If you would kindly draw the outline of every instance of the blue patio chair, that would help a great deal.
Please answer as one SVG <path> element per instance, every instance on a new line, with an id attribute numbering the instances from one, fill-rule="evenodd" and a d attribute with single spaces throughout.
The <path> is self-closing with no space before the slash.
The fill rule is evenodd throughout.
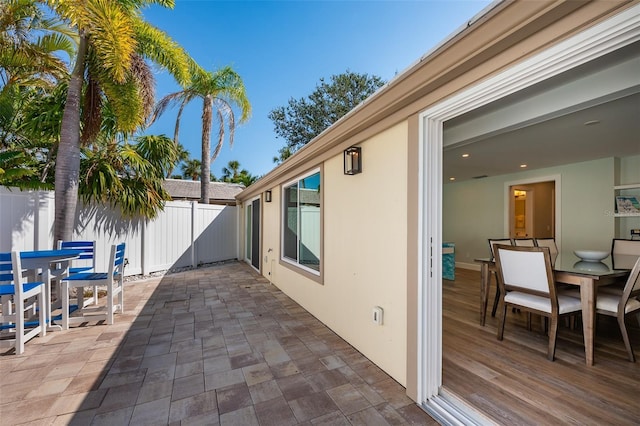
<path id="1" fill-rule="evenodd" d="M 46 312 L 45 287 L 43 282 L 24 282 L 22 266 L 19 253 L 14 251 L 9 253 L 0 253 L 0 298 L 2 302 L 2 312 L 0 316 L 0 334 L 14 338 L 1 341 L 4 343 L 8 342 L 15 347 L 16 354 L 23 354 L 26 342 L 37 335 L 45 336 L 47 326 L 45 316 Z"/>
<path id="2" fill-rule="evenodd" d="M 74 260 L 72 265 L 69 269 L 68 274 L 74 274 L 84 272 L 94 272 L 96 264 L 96 241 L 68 241 L 58 240 L 57 245 L 57 249 L 73 249 L 82 251 L 77 260 Z M 92 298 L 84 301 L 85 306 L 90 303 L 97 305 L 98 303 L 98 289 L 95 285 L 92 290 L 93 290 Z M 60 295 L 59 281 L 56 287 L 58 298 Z"/>
<path id="3" fill-rule="evenodd" d="M 114 324 L 114 312 L 122 313 L 124 309 L 123 303 L 124 297 L 123 293 L 125 257 L 125 242 L 117 245 L 112 245 L 110 255 L 109 270 L 105 272 L 82 272 L 71 274 L 61 280 L 62 294 L 62 329 L 68 329 L 70 323 L 80 323 L 105 320 L 109 324 Z M 83 301 L 84 287 L 89 286 L 96 288 L 94 295 L 98 297 L 97 286 L 106 286 L 106 305 L 90 308 L 84 305 Z M 70 297 L 69 291 L 72 287 L 77 289 L 78 309 L 79 315 L 71 317 L 69 313 Z M 114 304 L 114 298 L 118 300 Z"/>
<path id="4" fill-rule="evenodd" d="M 59 249 L 70 249 L 81 250 L 82 252 L 77 260 L 74 260 L 74 266 L 70 267 L 69 272 L 71 274 L 83 272 L 91 272 L 95 270 L 95 255 L 96 241 L 66 241 L 58 240 L 57 247 Z M 77 265 L 79 261 L 81 264 Z"/>

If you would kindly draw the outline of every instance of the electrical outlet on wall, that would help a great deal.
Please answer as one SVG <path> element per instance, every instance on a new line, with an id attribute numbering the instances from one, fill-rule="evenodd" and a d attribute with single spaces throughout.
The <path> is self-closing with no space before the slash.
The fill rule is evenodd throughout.
<path id="1" fill-rule="evenodd" d="M 380 306 L 376 306 L 373 308 L 372 315 L 372 320 L 374 324 L 381 325 L 383 324 L 383 308 L 379 307 Z"/>

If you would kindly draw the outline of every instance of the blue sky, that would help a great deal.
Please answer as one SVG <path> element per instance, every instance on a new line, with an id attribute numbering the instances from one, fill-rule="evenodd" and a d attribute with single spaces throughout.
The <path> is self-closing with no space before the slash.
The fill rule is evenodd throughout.
<path id="1" fill-rule="evenodd" d="M 248 122 L 237 127 L 232 150 L 227 139 L 221 153 L 212 165 L 212 172 L 220 178 L 222 169 L 231 160 L 236 160 L 253 175 L 264 175 L 276 166 L 272 160 L 285 141 L 277 137 L 268 115 L 272 109 L 286 105 L 289 99 L 306 97 L 313 91 L 320 79 L 347 71 L 376 75 L 388 81 L 414 63 L 423 55 L 463 25 L 491 2 L 482 0 L 401 1 L 305 1 L 301 0 L 263 1 L 176 0 L 175 8 L 171 10 L 154 6 L 144 11 L 144 18 L 179 42 L 201 66 L 210 71 L 230 64 L 242 77 L 252 106 L 252 116 Z M 184 111 L 181 123 L 180 141 L 191 153 L 192 158 L 200 158 L 201 134 L 201 102 L 196 101 Z M 173 135 L 177 108 L 168 111 L 145 133 Z M 157 71 L 156 99 L 172 92 L 180 88 L 168 74 Z"/>

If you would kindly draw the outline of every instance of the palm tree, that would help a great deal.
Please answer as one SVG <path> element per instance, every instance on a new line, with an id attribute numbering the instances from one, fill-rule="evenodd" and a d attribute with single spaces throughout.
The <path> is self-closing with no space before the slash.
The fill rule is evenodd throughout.
<path id="1" fill-rule="evenodd" d="M 179 142 L 176 146 L 178 156 L 177 157 L 176 163 L 167 171 L 167 173 L 166 177 L 168 178 L 172 175 L 174 170 L 177 165 L 183 164 L 190 159 L 190 155 L 189 151 L 181 144 Z"/>
<path id="2" fill-rule="evenodd" d="M 210 176 L 211 163 L 216 159 L 223 145 L 225 133 L 225 124 L 228 124 L 229 132 L 229 143 L 232 147 L 235 128 L 235 117 L 232 106 L 236 105 L 241 109 L 240 123 L 245 122 L 250 114 L 251 107 L 247 98 L 244 85 L 239 75 L 228 66 L 214 72 L 202 72 L 195 75 L 191 84 L 179 92 L 172 93 L 161 99 L 155 109 L 152 121 L 159 116 L 170 106 L 180 104 L 175 126 L 174 142 L 178 144 L 178 137 L 181 115 L 186 105 L 191 101 L 198 98 L 203 100 L 202 125 L 202 145 L 201 176 Z M 214 118 L 214 105 L 218 124 L 218 140 L 213 154 L 210 153 L 211 133 L 212 122 Z M 201 179 L 201 203 L 208 203 L 210 198 L 209 191 L 209 182 L 205 179 Z"/>
<path id="3" fill-rule="evenodd" d="M 68 85 L 67 96 L 63 112 L 55 174 L 55 213 L 54 240 L 71 238 L 77 205 L 81 151 L 81 135 L 84 143 L 93 140 L 103 125 L 100 114 L 104 101 L 108 100 L 116 121 L 112 127 L 128 135 L 143 125 L 153 103 L 153 82 L 151 70 L 144 59 L 150 60 L 168 70 L 182 84 L 189 84 L 190 69 L 198 68 L 183 50 L 164 33 L 145 22 L 140 11 L 143 6 L 154 4 L 173 8 L 174 0 L 88 0 L 81 2 L 70 0 L 47 0 L 46 2 L 57 16 L 74 26 L 79 40 L 75 62 Z M 81 103 L 85 82 L 83 117 L 81 127 Z"/>
<path id="4" fill-rule="evenodd" d="M 247 187 L 254 183 L 254 182 L 258 180 L 258 176 L 251 175 L 248 171 L 244 170 L 243 169 L 235 181 L 236 183 L 240 183 Z"/>
<path id="5" fill-rule="evenodd" d="M 52 160 L 52 147 L 57 138 L 51 130 L 59 128 L 55 123 L 56 110 L 61 112 L 59 95 L 56 103 L 43 110 L 45 99 L 56 97 L 59 91 L 56 82 L 68 78 L 66 63 L 63 59 L 65 54 L 71 58 L 76 47 L 70 28 L 53 17 L 47 17 L 41 8 L 32 0 L 6 0 L 0 3 L 0 170 L 0 184 L 28 189 L 52 189 L 53 181 L 48 174 Z"/>
<path id="6" fill-rule="evenodd" d="M 222 178 L 224 182 L 233 182 L 236 177 L 240 174 L 240 163 L 236 160 L 231 160 L 226 167 L 223 167 L 222 171 L 223 175 Z"/>
<path id="7" fill-rule="evenodd" d="M 196 181 L 200 179 L 201 167 L 201 162 L 196 159 L 189 159 L 183 163 L 182 168 L 182 174 L 185 179 L 190 179 Z"/>
<path id="8" fill-rule="evenodd" d="M 223 174 L 222 179 L 223 182 L 235 183 L 239 183 L 243 184 L 247 187 L 257 180 L 259 177 L 251 175 L 246 169 L 240 169 L 240 163 L 236 160 L 229 161 L 227 166 L 222 169 Z"/>
<path id="9" fill-rule="evenodd" d="M 108 140 L 89 149 L 84 149 L 81 167 L 82 184 L 79 193 L 85 203 L 98 202 L 118 207 L 124 217 L 133 217 L 142 213 L 145 217 L 154 218 L 165 201 L 171 198 L 162 185 L 163 179 L 168 169 L 174 167 L 178 154 L 176 147 L 171 138 L 163 135 L 147 135 L 137 137 L 134 144 L 119 144 Z"/>
<path id="10" fill-rule="evenodd" d="M 278 150 L 278 156 L 274 156 L 272 161 L 276 164 L 280 164 L 290 157 L 293 154 L 290 147 L 286 146 Z"/>
<path id="11" fill-rule="evenodd" d="M 65 53 L 71 58 L 75 51 L 75 43 L 71 29 L 54 17 L 46 17 L 42 9 L 32 0 L 4 0 L 0 5 L 0 88 L 4 90 L 15 86 L 22 87 L 52 88 L 61 79 L 66 79 L 68 75 L 66 64 L 60 54 Z"/>

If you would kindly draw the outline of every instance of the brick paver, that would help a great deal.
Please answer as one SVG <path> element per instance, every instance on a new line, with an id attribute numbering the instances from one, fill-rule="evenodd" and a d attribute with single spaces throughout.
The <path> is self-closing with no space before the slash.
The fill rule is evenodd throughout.
<path id="1" fill-rule="evenodd" d="M 0 421 L 2 425 L 114 424 L 157 425 L 161 424 L 256 425 L 395 425 L 406 424 L 429 425 L 437 423 L 406 397 L 404 388 L 265 279 L 240 261 L 127 283 L 125 287 L 125 314 L 117 315 L 115 325 L 89 323 L 63 331 L 52 332 L 28 342 L 24 355 L 0 355 Z"/>

